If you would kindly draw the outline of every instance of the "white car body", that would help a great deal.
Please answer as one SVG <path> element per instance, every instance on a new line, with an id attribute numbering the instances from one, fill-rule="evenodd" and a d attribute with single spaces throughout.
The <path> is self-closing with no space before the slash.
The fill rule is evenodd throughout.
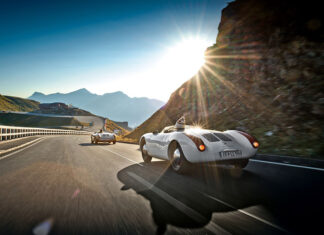
<path id="1" fill-rule="evenodd" d="M 172 127 L 167 127 L 160 133 L 148 133 L 143 135 L 140 140 L 140 146 L 142 143 L 142 149 L 150 156 L 166 160 L 171 160 L 169 150 L 170 144 L 175 141 L 180 147 L 186 160 L 191 163 L 198 163 L 219 162 L 231 160 L 235 160 L 248 159 L 256 154 L 258 145 L 254 147 L 248 138 L 238 131 L 230 130 L 222 132 L 218 131 L 196 128 L 188 126 L 185 129 L 179 130 L 171 126 Z M 194 141 L 189 136 L 193 136 L 199 138 L 205 146 L 204 151 L 200 151 Z"/>
<path id="2" fill-rule="evenodd" d="M 116 141 L 116 137 L 114 133 L 106 132 L 101 132 L 103 133 L 96 132 L 98 133 L 93 133 L 91 136 L 91 143 L 107 142 L 109 143 L 113 142 L 115 145 Z"/>

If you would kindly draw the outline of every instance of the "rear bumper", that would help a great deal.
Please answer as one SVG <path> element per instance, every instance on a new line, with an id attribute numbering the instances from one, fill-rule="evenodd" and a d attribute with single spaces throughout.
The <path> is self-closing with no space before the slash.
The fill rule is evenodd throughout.
<path id="1" fill-rule="evenodd" d="M 227 158 L 223 158 L 212 156 L 205 157 L 201 158 L 196 158 L 192 157 L 188 159 L 187 155 L 186 158 L 189 162 L 194 163 L 220 163 L 224 163 L 239 161 L 244 159 L 248 159 L 254 156 L 254 155 L 252 156 L 247 156 L 237 157 Z"/>
<path id="2" fill-rule="evenodd" d="M 182 147 L 182 149 L 187 160 L 192 163 L 217 163 L 231 161 L 236 161 L 253 157 L 256 154 L 257 150 L 252 149 L 249 151 L 242 151 L 242 155 L 241 156 L 231 157 L 221 157 L 218 152 L 211 151 L 207 148 L 204 152 L 198 152 L 197 148 L 190 146 L 186 145 Z"/>

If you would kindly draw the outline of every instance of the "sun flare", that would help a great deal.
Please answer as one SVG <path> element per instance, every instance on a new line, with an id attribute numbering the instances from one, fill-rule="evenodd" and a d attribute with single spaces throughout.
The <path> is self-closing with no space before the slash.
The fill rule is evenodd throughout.
<path id="1" fill-rule="evenodd" d="M 172 75 L 172 77 L 183 80 L 184 77 L 185 81 L 198 72 L 201 67 L 205 62 L 204 52 L 209 44 L 207 41 L 201 38 L 187 38 L 189 39 L 184 39 L 178 43 L 172 46 L 167 49 L 164 57 L 163 58 L 161 63 L 163 67 L 168 74 Z"/>

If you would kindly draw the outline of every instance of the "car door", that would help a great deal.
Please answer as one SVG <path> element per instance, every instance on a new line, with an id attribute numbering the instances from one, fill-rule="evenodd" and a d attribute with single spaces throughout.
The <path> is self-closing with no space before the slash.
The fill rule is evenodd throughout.
<path id="1" fill-rule="evenodd" d="M 172 137 L 172 136 L 176 130 L 174 127 L 170 127 L 166 129 L 165 129 L 161 135 L 159 145 L 160 143 L 159 150 L 159 157 L 162 159 L 168 160 L 169 159 L 168 154 L 168 148 L 170 141 L 170 140 Z"/>
<path id="2" fill-rule="evenodd" d="M 168 160 L 169 159 L 168 154 L 168 149 L 169 143 L 170 138 L 173 133 L 163 133 L 162 137 L 161 135 L 160 150 L 160 156 L 158 156 L 162 159 Z"/>
<path id="3" fill-rule="evenodd" d="M 156 157 L 161 157 L 162 154 L 161 153 L 162 147 L 161 149 L 162 144 L 162 140 L 163 140 L 164 133 L 154 133 L 156 134 L 152 134 L 150 139 L 149 142 L 149 154 L 150 154 Z"/>

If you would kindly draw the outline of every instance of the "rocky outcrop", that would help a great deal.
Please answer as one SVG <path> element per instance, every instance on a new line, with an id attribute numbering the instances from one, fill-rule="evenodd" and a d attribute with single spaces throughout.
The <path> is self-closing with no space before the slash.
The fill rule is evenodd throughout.
<path id="1" fill-rule="evenodd" d="M 256 136 L 261 142 L 260 152 L 305 156 L 319 157 L 324 156 L 324 127 L 323 123 L 324 109 L 323 76 L 324 60 L 323 29 L 324 23 L 321 16 L 320 7 L 317 1 L 309 1 L 303 4 L 293 1 L 238 0 L 230 3 L 223 11 L 216 43 L 206 50 L 206 62 L 197 75 L 184 84 L 172 94 L 167 104 L 127 137 L 132 138 L 137 138 L 144 132 L 162 128 L 166 125 L 172 124 L 184 113 L 189 121 L 208 128 L 223 130 L 228 129 L 238 129 L 246 131 Z"/>

